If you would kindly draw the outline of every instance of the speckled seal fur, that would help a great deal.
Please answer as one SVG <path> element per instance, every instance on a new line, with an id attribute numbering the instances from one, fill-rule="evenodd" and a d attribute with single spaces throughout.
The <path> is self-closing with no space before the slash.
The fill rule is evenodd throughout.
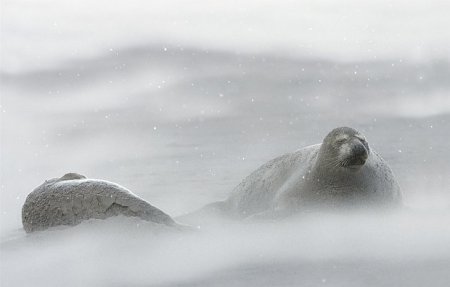
<path id="1" fill-rule="evenodd" d="M 389 166 L 374 150 L 370 148 L 364 136 L 354 129 L 346 127 L 333 129 L 325 138 L 322 143 L 306 147 L 292 153 L 285 154 L 266 163 L 251 174 L 238 185 L 227 200 L 209 205 L 208 209 L 218 209 L 239 218 L 247 218 L 253 216 L 257 216 L 293 213 L 315 207 L 335 208 L 340 207 L 347 209 L 355 207 L 362 208 L 373 206 L 388 207 L 401 205 L 401 194 L 399 186 Z"/>
<path id="2" fill-rule="evenodd" d="M 40 230 L 44 230 L 50 227 L 62 225 L 76 225 L 87 219 L 103 219 L 117 215 L 132 216 L 156 223 L 172 226 L 176 224 L 171 217 L 134 194 L 125 188 L 117 184 L 102 180 L 92 179 L 88 179 L 84 176 L 74 173 L 70 173 L 58 178 L 48 180 L 31 192 L 27 197 L 22 209 L 22 222 L 26 232 L 31 232 Z"/>

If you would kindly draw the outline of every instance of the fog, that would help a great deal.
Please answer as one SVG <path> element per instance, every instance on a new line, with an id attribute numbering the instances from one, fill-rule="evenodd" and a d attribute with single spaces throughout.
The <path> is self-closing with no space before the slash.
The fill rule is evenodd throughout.
<path id="1" fill-rule="evenodd" d="M 132 219 L 120 218 L 109 219 L 105 222 L 91 221 L 70 229 L 55 230 L 22 237 L 11 238 L 2 242 L 2 261 L 3 283 L 7 286 L 14 285 L 55 286 L 227 286 L 320 285 L 325 283 L 332 286 L 377 286 L 384 285 L 407 286 L 422 286 L 430 282 L 435 286 L 445 286 L 448 282 L 450 229 L 446 223 L 450 218 L 446 213 L 418 213 L 404 212 L 400 214 L 310 214 L 283 222 L 243 223 L 221 222 L 220 226 L 216 225 L 207 225 L 188 233 L 170 230 Z"/>
<path id="2" fill-rule="evenodd" d="M 23 0 L 9 1 L 2 1 L 2 68 L 14 73 L 28 69 L 47 68 L 66 60 L 82 58 L 87 55 L 96 57 L 113 50 L 146 44 L 193 46 L 205 49 L 255 53 L 264 52 L 344 60 L 368 59 L 373 61 L 396 57 L 420 60 L 447 58 L 450 53 L 448 2 L 436 0 L 426 1 L 369 1 L 347 0 L 338 2 L 327 0 L 275 1 L 271 0 L 211 1 L 154 0 L 149 3 L 139 0 L 131 0 L 111 5 L 109 1 L 101 0 L 94 2 L 83 0 L 79 1 Z"/>
<path id="3" fill-rule="evenodd" d="M 304 1 L 259 1 L 219 2 L 153 1 L 149 3 L 134 1 L 112 5 L 103 1 L 2 1 L 1 6 L 1 83 L 0 286 L 318 286 L 448 286 L 450 282 L 450 173 L 448 144 L 450 131 L 450 45 L 448 3 L 441 1 L 418 2 Z M 239 222 L 209 217 L 187 222 L 182 216 L 214 201 L 223 200 L 240 181 L 262 164 L 277 156 L 320 141 L 336 126 L 350 126 L 362 131 L 371 146 L 390 164 L 402 189 L 405 207 L 393 213 L 368 212 L 332 214 L 325 211 L 301 215 L 281 221 Z M 91 220 L 73 228 L 63 228 L 26 235 L 21 225 L 21 207 L 28 193 L 47 179 L 61 176 L 69 171 L 119 183 L 183 223 L 195 226 L 195 231 L 177 231 L 134 219 L 118 217 L 102 221 Z"/>

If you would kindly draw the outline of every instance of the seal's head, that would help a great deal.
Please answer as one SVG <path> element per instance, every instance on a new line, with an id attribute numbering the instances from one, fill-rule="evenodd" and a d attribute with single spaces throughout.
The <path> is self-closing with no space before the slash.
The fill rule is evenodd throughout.
<path id="1" fill-rule="evenodd" d="M 355 129 L 347 127 L 340 127 L 333 130 L 325 137 L 321 148 L 322 156 L 325 156 L 328 163 L 336 168 L 353 171 L 359 170 L 364 165 L 370 154 L 370 148 L 364 136 Z"/>

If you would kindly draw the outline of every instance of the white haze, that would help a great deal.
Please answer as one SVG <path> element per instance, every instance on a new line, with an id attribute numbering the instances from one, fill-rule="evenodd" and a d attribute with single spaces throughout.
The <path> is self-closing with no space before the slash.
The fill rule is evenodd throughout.
<path id="1" fill-rule="evenodd" d="M 415 60 L 430 60 L 450 56 L 450 20 L 448 16 L 449 2 L 437 0 L 425 1 L 362 1 L 356 0 L 334 1 L 329 0 L 275 1 L 246 0 L 242 1 L 211 1 L 155 0 L 151 1 L 133 0 L 112 3 L 105 0 L 93 1 L 47 0 L 4 0 L 2 4 L 2 50 L 2 69 L 11 72 L 48 67 L 61 61 L 99 55 L 128 46 L 163 43 L 184 46 L 197 46 L 207 49 L 231 50 L 235 52 L 280 52 L 300 56 L 317 56 L 340 60 L 368 59 L 374 61 L 381 59 L 398 57 Z"/>
<path id="2" fill-rule="evenodd" d="M 311 214 L 292 220 L 280 222 L 235 224 L 224 222 L 220 225 L 209 225 L 188 233 L 166 230 L 134 220 L 122 218 L 110 219 L 105 222 L 91 221 L 71 229 L 55 230 L 2 241 L 2 279 L 5 286 L 164 286 L 271 286 L 276 285 L 281 286 L 310 284 L 314 286 L 325 284 L 335 286 L 374 286 L 386 285 L 395 286 L 423 286 L 430 282 L 435 286 L 444 286 L 448 283 L 450 227 L 446 223 L 450 218 L 450 213 L 424 214 L 406 212 L 399 214 Z M 437 215 L 441 220 L 435 222 Z"/>
<path id="3" fill-rule="evenodd" d="M 129 1 L 113 5 L 111 1 L 1 1 L 1 42 L 0 257 L 0 286 L 335 286 L 450 286 L 450 171 L 449 158 L 450 124 L 449 5 L 447 1 L 187 1 Z M 195 232 L 180 232 L 126 218 L 87 222 L 74 228 L 66 228 L 26 235 L 21 226 L 21 208 L 27 194 L 46 179 L 74 172 L 119 183 L 174 217 L 193 211 L 208 203 L 224 199 L 243 178 L 260 165 L 278 155 L 320 142 L 330 129 L 345 125 L 355 127 L 366 136 L 372 148 L 378 151 L 390 164 L 403 190 L 405 208 L 395 213 L 309 214 L 281 222 L 231 222 L 205 218 L 189 224 L 201 227 Z"/>

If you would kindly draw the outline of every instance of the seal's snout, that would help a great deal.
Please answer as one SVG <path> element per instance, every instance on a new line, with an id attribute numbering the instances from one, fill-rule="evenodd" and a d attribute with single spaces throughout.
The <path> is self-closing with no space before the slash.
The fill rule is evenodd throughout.
<path id="1" fill-rule="evenodd" d="M 353 153 L 355 157 L 360 158 L 366 160 L 368 157 L 368 152 L 364 145 L 360 144 L 356 144 L 353 149 Z"/>
<path id="2" fill-rule="evenodd" d="M 352 156 L 350 161 L 349 162 L 349 166 L 352 167 L 356 167 L 364 165 L 366 161 L 368 158 L 369 153 L 365 146 L 361 143 L 357 143 L 353 145 L 352 150 Z"/>

